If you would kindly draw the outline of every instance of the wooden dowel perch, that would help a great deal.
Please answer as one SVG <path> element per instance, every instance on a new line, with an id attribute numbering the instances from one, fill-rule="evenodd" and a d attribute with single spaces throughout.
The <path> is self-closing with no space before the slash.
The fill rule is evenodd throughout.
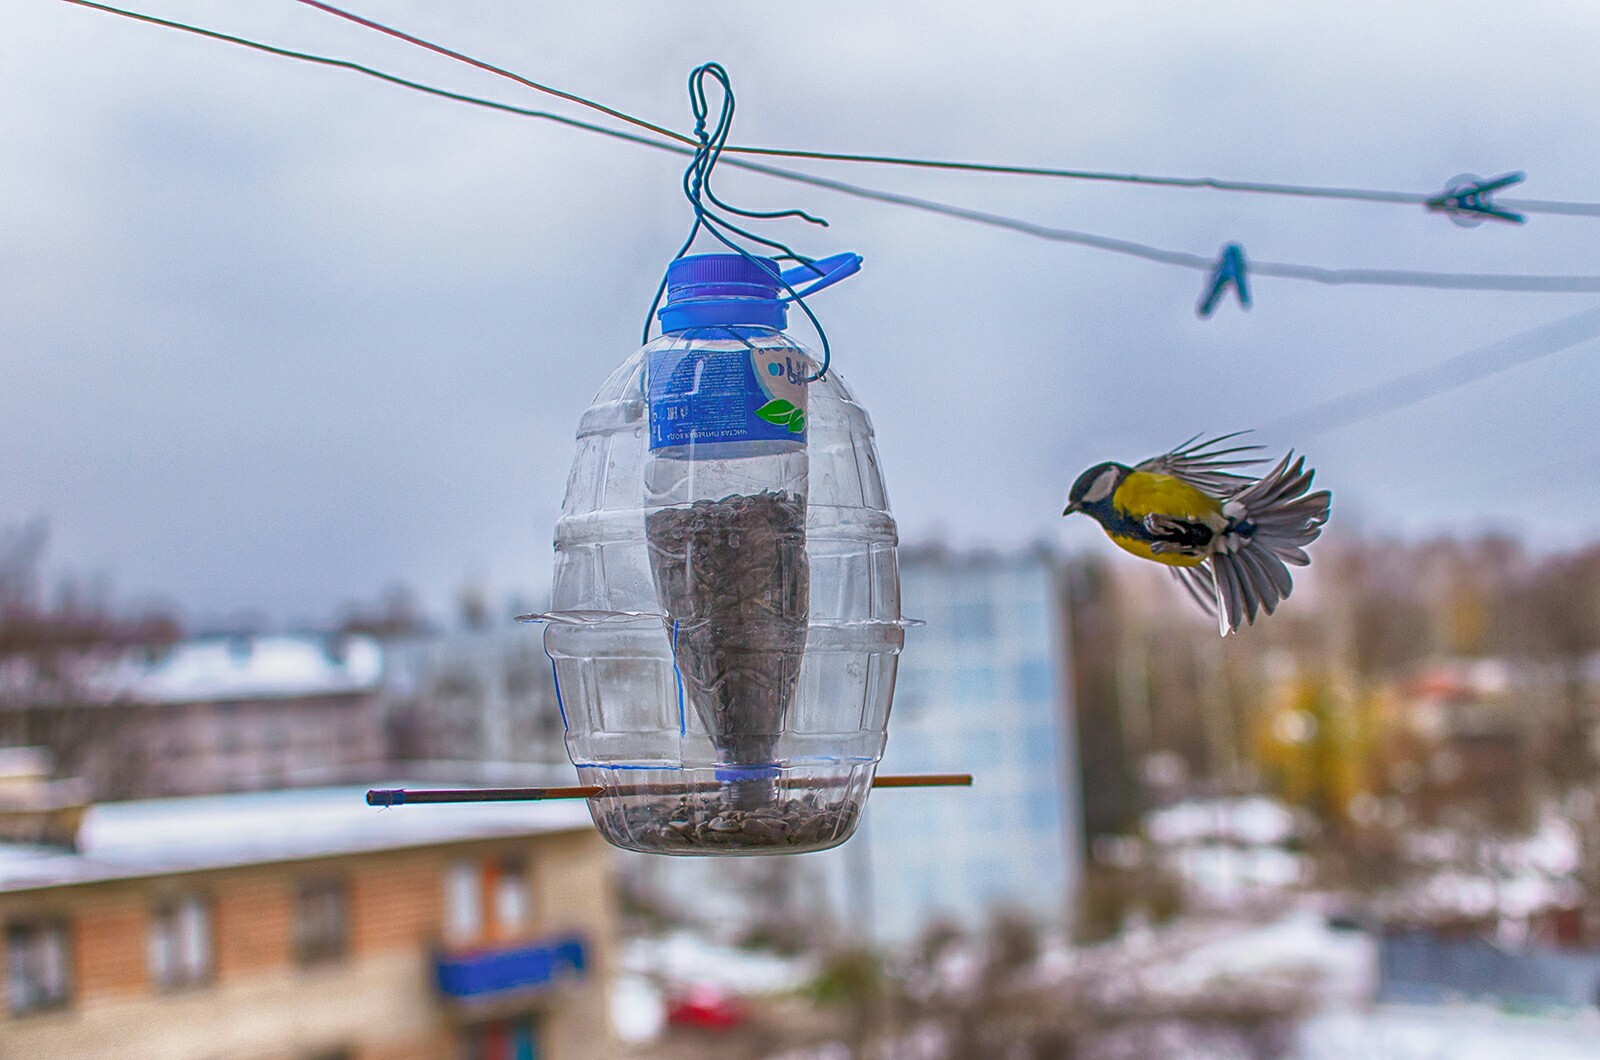
<path id="1" fill-rule="evenodd" d="M 539 801 L 561 799 L 586 799 L 609 795 L 618 796 L 683 794 L 695 791 L 716 791 L 722 786 L 716 782 L 690 785 L 633 785 L 608 789 L 600 785 L 552 787 L 414 790 L 402 789 L 374 789 L 367 792 L 366 800 L 369 805 L 383 807 L 411 804 L 513 801 Z M 970 787 L 974 780 L 970 774 L 876 775 L 871 786 L 875 788 L 945 787 Z M 843 785 L 844 780 L 820 782 L 834 786 Z M 811 782 L 806 786 L 817 786 L 817 782 Z"/>

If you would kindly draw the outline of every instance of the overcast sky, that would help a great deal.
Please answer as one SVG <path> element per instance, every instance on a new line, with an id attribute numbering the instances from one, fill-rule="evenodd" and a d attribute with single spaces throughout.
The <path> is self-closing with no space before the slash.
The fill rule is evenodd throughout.
<path id="1" fill-rule="evenodd" d="M 437 606 L 469 578 L 500 594 L 543 589 L 577 418 L 610 370 L 633 351 L 654 284 L 689 224 L 674 157 L 52 2 L 9 3 L 0 71 L 0 527 L 47 515 L 58 567 L 110 576 L 123 599 L 167 598 L 197 620 L 254 611 L 282 623 L 322 617 L 404 579 Z M 737 142 L 1428 191 L 1460 172 L 1528 171 L 1525 197 L 1600 199 L 1600 13 L 1591 3 L 989 3 L 943 0 L 670 3 L 350 0 L 360 10 L 536 78 L 683 129 L 687 70 L 713 57 L 728 66 L 739 94 Z M 1593 297 L 1331 288 L 1258 278 L 1249 314 L 1229 300 L 1209 322 L 1194 317 L 1200 275 L 725 171 L 723 194 L 755 208 L 801 206 L 829 217 L 832 228 L 779 227 L 809 253 L 861 252 L 863 274 L 817 299 L 842 373 L 871 412 L 902 537 L 1009 545 L 1042 536 L 1108 550 L 1086 521 L 1064 529 L 1058 513 L 1070 479 L 1099 459 L 1142 459 L 1195 432 L 1243 428 L 1588 307 Z M 1410 532 L 1504 526 L 1559 545 L 1600 532 L 1600 342 L 1311 440 L 1280 428 L 1263 440 L 1306 450 L 1336 495 L 1336 520 Z M 1600 219 L 1546 217 L 1466 231 L 1420 209 L 820 165 L 819 173 L 1207 255 L 1237 239 L 1253 257 L 1328 265 L 1599 274 Z M 139 0 L 139 9 L 534 107 L 555 102 L 284 0 Z"/>

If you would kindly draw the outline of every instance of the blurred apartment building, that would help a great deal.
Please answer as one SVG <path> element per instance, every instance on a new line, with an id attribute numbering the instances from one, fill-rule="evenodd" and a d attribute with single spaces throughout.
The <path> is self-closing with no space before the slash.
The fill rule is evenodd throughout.
<path id="1" fill-rule="evenodd" d="M 45 745 L 65 770 L 87 782 L 97 799 L 250 791 L 360 781 L 385 774 L 389 744 L 377 694 L 383 666 L 380 645 L 368 638 L 276 635 L 198 638 L 153 652 L 85 660 L 72 682 L 30 681 L 27 692 L 0 697 L 0 746 Z"/>
<path id="2" fill-rule="evenodd" d="M 88 808 L 75 838 L 53 834 L 54 843 L 0 841 L 0 915 L 7 989 L 0 1015 L 0 1056 L 46 1060 L 98 1056 L 168 1060 L 231 1058 L 339 1060 L 576 1060 L 607 1055 L 605 987 L 612 943 L 611 862 L 582 805 L 481 804 L 376 810 L 365 806 L 361 789 L 335 788 L 127 802 Z"/>
<path id="3" fill-rule="evenodd" d="M 907 943 L 931 923 L 945 921 L 976 929 L 993 912 L 1017 912 L 1049 926 L 1069 923 L 1082 868 L 1081 796 L 1072 702 L 1067 617 L 1057 560 L 1044 548 L 1006 554 L 928 548 L 901 550 L 903 614 L 926 621 L 926 627 L 910 629 L 900 663 L 882 773 L 971 772 L 975 781 L 971 789 L 916 789 L 875 793 L 858 835 L 842 849 L 818 855 L 841 926 L 869 933 L 871 942 Z"/>
<path id="4" fill-rule="evenodd" d="M 480 621 L 449 632 L 431 633 L 395 640 L 385 645 L 384 677 L 380 698 L 392 755 L 402 771 L 411 776 L 446 775 L 455 779 L 469 777 L 488 783 L 576 783 L 564 745 L 564 730 L 550 662 L 542 647 L 543 626 L 505 622 L 493 625 Z"/>

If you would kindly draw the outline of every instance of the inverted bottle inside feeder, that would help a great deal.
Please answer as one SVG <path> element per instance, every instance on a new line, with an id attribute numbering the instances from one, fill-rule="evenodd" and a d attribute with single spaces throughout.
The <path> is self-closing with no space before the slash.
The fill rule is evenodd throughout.
<path id="1" fill-rule="evenodd" d="M 554 664 L 569 751 L 583 781 L 606 791 L 589 802 L 597 827 L 622 848 L 674 854 L 797 852 L 837 846 L 855 830 L 884 747 L 897 655 L 903 644 L 894 522 L 889 512 L 869 420 L 841 380 L 784 331 L 788 304 L 776 262 L 731 254 L 683 257 L 669 266 L 661 334 L 612 373 L 579 425 L 578 448 L 556 537 L 556 575 L 545 643 Z M 854 272 L 860 260 L 849 254 L 784 274 L 786 283 L 806 295 Z"/>

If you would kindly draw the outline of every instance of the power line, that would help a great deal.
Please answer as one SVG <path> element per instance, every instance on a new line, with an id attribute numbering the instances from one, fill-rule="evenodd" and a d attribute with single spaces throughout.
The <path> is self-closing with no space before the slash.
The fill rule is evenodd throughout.
<path id="1" fill-rule="evenodd" d="M 1430 206 L 1441 194 L 1202 177 L 1181 177 L 964 160 L 933 159 L 865 153 L 728 145 L 724 153 L 911 168 L 1190 189 L 1389 204 Z M 324 12 L 561 99 L 582 106 L 687 146 L 694 144 L 691 137 L 582 96 L 543 84 L 511 71 L 318 0 L 296 0 Z M 1571 216 L 1600 217 L 1600 203 L 1536 199 L 1500 199 L 1498 204 L 1521 212 Z M 173 28 L 184 28 L 217 39 L 245 43 L 239 39 L 84 0 L 64 0 L 70 3 Z M 352 67 L 336 59 L 325 62 Z"/>
<path id="2" fill-rule="evenodd" d="M 743 154 L 1006 175 L 1014 175 L 1185 189 L 1198 189 L 1296 197 L 1425 206 L 1439 198 L 1439 194 L 1373 189 L 1234 180 L 1208 177 L 1175 177 L 1009 164 L 912 158 L 908 157 L 741 146 L 730 146 L 725 150 Z M 1600 217 L 1600 203 L 1522 199 L 1497 199 L 1498 204 L 1525 212 Z"/>
<path id="3" fill-rule="evenodd" d="M 301 3 L 370 29 L 507 79 L 529 88 L 579 105 L 676 141 L 693 146 L 695 141 L 674 131 L 581 96 L 534 81 L 512 71 L 491 64 L 375 21 L 371 20 L 318 0 L 297 0 Z"/>
<path id="4" fill-rule="evenodd" d="M 527 117 L 548 120 L 634 143 L 692 154 L 693 147 L 681 147 L 545 111 L 531 109 L 460 93 L 404 78 L 348 60 L 296 51 L 221 32 L 86 0 L 62 0 L 67 3 L 222 42 L 289 59 L 346 70 L 399 86 L 444 98 Z"/>
<path id="5" fill-rule="evenodd" d="M 1049 226 L 994 213 L 876 189 L 736 159 L 726 159 L 722 163 L 879 202 L 897 205 L 1013 231 L 1050 241 L 1068 243 L 1208 273 L 1215 267 L 1215 259 L 1188 252 L 1161 248 L 1142 243 Z M 1600 293 L 1600 276 L 1466 273 L 1359 268 L 1342 269 L 1251 259 L 1248 270 L 1254 274 L 1338 286 L 1374 286 L 1517 292 L 1568 293 Z"/>
<path id="6" fill-rule="evenodd" d="M 1215 267 L 1215 260 L 1205 256 L 1097 234 L 1044 225 L 1014 217 L 870 187 L 735 157 L 725 157 L 721 164 L 862 199 L 907 208 L 1013 232 L 1049 241 L 1075 245 L 1207 273 Z M 1600 276 L 1461 273 L 1379 269 L 1341 269 L 1251 259 L 1249 269 L 1256 274 L 1335 286 L 1352 285 L 1516 292 L 1571 293 L 1600 293 Z M 678 142 L 679 137 L 666 141 L 556 114 L 451 91 L 401 77 L 351 61 L 290 50 L 244 38 L 86 0 L 64 0 L 72 4 L 294 60 L 346 70 L 434 96 L 528 118 L 549 121 L 626 142 L 683 155 L 693 154 L 693 148 Z"/>
<path id="7" fill-rule="evenodd" d="M 1359 423 L 1588 342 L 1600 337 L 1600 308 L 1592 308 L 1453 357 L 1433 365 L 1317 403 L 1266 424 L 1262 429 L 1268 431 L 1292 429 L 1297 438 L 1311 437 Z"/>
<path id="8" fill-rule="evenodd" d="M 1154 186 L 1394 204 L 1435 206 L 1441 194 L 1206 178 L 1172 177 L 998 163 L 932 159 L 870 154 L 729 145 L 723 153 L 997 174 Z M 305 5 L 422 48 L 512 80 L 520 84 L 590 108 L 686 144 L 693 144 L 690 138 L 580 96 L 539 84 L 515 73 L 319 0 L 296 0 Z M 1528 212 L 1600 217 L 1600 203 L 1535 200 L 1500 200 L 1501 205 Z"/>

